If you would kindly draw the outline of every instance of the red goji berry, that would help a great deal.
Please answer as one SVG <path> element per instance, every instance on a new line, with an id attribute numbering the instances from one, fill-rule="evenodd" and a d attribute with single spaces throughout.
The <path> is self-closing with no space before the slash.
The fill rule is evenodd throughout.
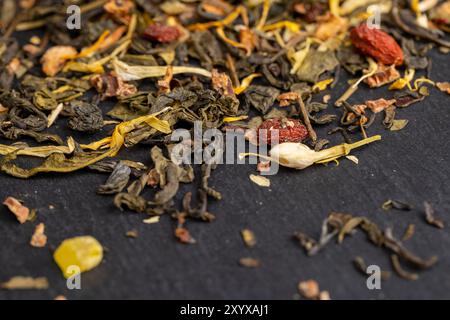
<path id="1" fill-rule="evenodd" d="M 272 145 L 272 138 L 274 138 L 274 131 L 278 129 L 278 137 L 279 143 L 290 142 L 301 142 L 309 136 L 307 128 L 298 120 L 289 118 L 284 119 L 270 119 L 263 122 L 258 128 L 258 136 L 259 142 L 263 142 Z"/>
<path id="2" fill-rule="evenodd" d="M 377 61 L 387 65 L 393 65 L 391 64 L 399 65 L 403 64 L 404 55 L 402 50 L 394 38 L 383 31 L 375 28 L 370 28 L 365 22 L 357 27 L 353 28 L 350 33 L 350 38 L 354 46 L 363 53 L 376 59 Z"/>
<path id="3" fill-rule="evenodd" d="M 163 43 L 168 43 L 177 40 L 181 35 L 181 33 L 177 27 L 173 26 L 169 26 L 159 23 L 155 23 L 148 26 L 145 30 L 143 34 L 145 38 Z"/>

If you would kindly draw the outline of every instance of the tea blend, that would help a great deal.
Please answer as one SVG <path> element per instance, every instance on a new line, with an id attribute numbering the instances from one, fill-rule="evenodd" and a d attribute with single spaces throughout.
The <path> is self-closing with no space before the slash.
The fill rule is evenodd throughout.
<path id="1" fill-rule="evenodd" d="M 164 214 L 174 219 L 174 238 L 184 244 L 195 244 L 197 240 L 187 229 L 191 221 L 211 222 L 217 217 L 208 210 L 210 201 L 221 201 L 220 185 L 212 185 L 211 177 L 220 164 L 203 162 L 194 165 L 176 161 L 169 155 L 179 146 L 169 138 L 176 129 L 187 129 L 191 135 L 198 123 L 201 129 L 238 130 L 252 144 L 270 146 L 269 156 L 256 153 L 241 153 L 239 157 L 258 156 L 260 161 L 256 169 L 263 174 L 273 161 L 284 167 L 302 170 L 314 165 L 337 163 L 342 156 L 358 164 L 371 149 L 374 142 L 381 143 L 381 136 L 372 131 L 371 125 L 381 117 L 386 130 L 383 140 L 398 130 L 408 130 L 408 120 L 397 117 L 409 106 L 420 103 L 434 94 L 450 93 L 449 82 L 436 82 L 429 78 L 433 62 L 428 53 L 438 49 L 444 54 L 450 50 L 450 1 L 374 1 L 336 0 L 274 1 L 270 0 L 240 1 L 211 0 L 193 1 L 175 0 L 165 1 L 135 0 L 19 1 L 3 0 L 0 6 L 0 138 L 10 143 L 0 144 L 0 171 L 17 178 L 32 179 L 36 175 L 52 176 L 77 171 L 106 173 L 104 183 L 95 189 L 99 196 L 110 196 L 115 207 L 122 211 L 146 214 L 145 224 L 156 224 Z M 295 237 L 310 256 L 317 254 L 334 239 L 341 243 L 356 230 L 362 230 L 373 244 L 390 252 L 394 269 L 403 278 L 414 280 L 418 275 L 404 270 L 400 263 L 405 262 L 419 269 L 428 269 L 438 261 L 436 257 L 422 258 L 409 250 L 389 230 L 384 230 L 366 217 L 333 212 L 323 222 L 318 241 L 299 231 Z M 67 278 L 65 267 L 76 262 L 85 272 L 99 265 L 103 256 L 103 247 L 92 236 L 65 240 L 55 253 L 55 259 Z M 29 220 L 31 211 L 15 198 L 9 197 L 3 202 L 22 224 Z M 304 297 L 312 299 L 329 299 L 328 292 L 321 292 L 312 281 L 298 285 Z M 6 288 L 36 287 L 45 288 L 45 282 L 30 279 L 17 279 L 2 285 Z M 79 28 L 69 24 L 66 8 L 72 4 L 79 6 L 82 17 Z M 130 160 L 131 148 L 137 145 L 148 149 L 148 162 L 140 163 Z M 46 245 L 45 225 L 39 223 L 31 240 L 32 246 L 41 247 Z M 359 101 L 354 95 L 360 87 L 373 88 L 378 97 L 372 100 Z M 431 206 L 425 202 L 426 222 L 442 229 L 445 223 L 435 217 Z M 383 209 L 412 210 L 411 205 L 394 200 L 383 203 Z M 258 186 L 268 187 L 277 180 L 251 174 L 249 179 Z M 252 231 L 246 229 L 241 232 L 246 246 L 253 247 L 256 241 Z M 240 265 L 257 268 L 261 262 L 253 258 L 241 258 Z M 74 134 L 66 136 L 51 133 L 57 125 Z M 342 96 L 334 96 L 330 90 L 336 87 L 346 87 Z M 182 192 L 184 183 L 193 185 L 197 192 Z M 409 227 L 402 239 L 411 239 L 415 228 Z M 84 252 L 79 261 L 68 261 L 78 252 Z M 359 257 L 354 264 L 362 270 L 365 264 Z M 211 142 L 202 140 L 199 149 L 207 148 Z M 327 127 L 328 136 L 321 135 L 320 127 Z M 125 233 L 129 237 L 138 237 L 134 230 Z M 343 78 L 344 72 L 352 78 L 348 83 Z M 334 137 L 342 139 L 342 143 L 332 143 Z M 197 143 L 190 140 L 182 142 L 189 146 Z M 349 154 L 358 148 L 358 157 Z M 330 169 L 322 167 L 323 175 Z M 303 174 L 292 169 L 291 174 Z M 195 149 L 189 156 L 197 156 Z"/>

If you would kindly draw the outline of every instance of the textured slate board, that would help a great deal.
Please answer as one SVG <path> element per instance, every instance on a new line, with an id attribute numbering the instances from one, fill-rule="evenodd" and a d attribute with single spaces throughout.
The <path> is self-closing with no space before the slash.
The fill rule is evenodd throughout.
<path id="1" fill-rule="evenodd" d="M 95 195 L 96 189 L 108 176 L 84 171 L 66 175 L 49 174 L 37 176 L 26 181 L 0 175 L 0 200 L 10 195 L 24 200 L 27 206 L 38 209 L 37 221 L 20 225 L 4 206 L 0 208 L 0 282 L 16 275 L 46 276 L 51 283 L 48 291 L 0 291 L 0 299 L 51 299 L 62 293 L 70 299 L 292 299 L 297 291 L 296 287 L 299 280 L 314 279 L 336 299 L 397 299 L 450 298 L 449 226 L 440 231 L 424 223 L 422 203 L 426 200 L 434 204 L 437 214 L 450 225 L 449 142 L 449 97 L 433 89 L 432 95 L 423 102 L 399 111 L 396 117 L 411 120 L 406 130 L 394 133 L 386 131 L 380 126 L 381 114 L 368 134 L 382 134 L 382 141 L 353 153 L 361 159 L 359 166 L 344 159 L 339 166 L 316 166 L 300 172 L 283 169 L 271 179 L 271 189 L 261 188 L 249 181 L 248 176 L 256 171 L 253 165 L 222 165 L 213 175 L 212 184 L 224 194 L 224 201 L 211 203 L 209 210 L 217 215 L 217 220 L 210 224 L 195 222 L 188 223 L 189 230 L 198 241 L 196 245 L 188 246 L 177 243 L 173 236 L 174 221 L 164 216 L 159 224 L 148 225 L 141 223 L 145 216 L 117 210 L 112 204 L 112 198 Z M 389 254 L 369 243 L 361 232 L 349 238 L 340 246 L 333 243 L 317 256 L 308 258 L 292 238 L 294 231 L 301 230 L 315 237 L 319 235 L 321 222 L 332 210 L 364 215 L 386 227 L 392 226 L 396 235 L 400 238 L 409 223 L 416 224 L 416 235 L 405 245 L 422 256 L 438 255 L 441 259 L 434 269 L 421 273 L 419 281 L 409 282 L 394 276 L 382 285 L 382 290 L 369 291 L 366 286 L 366 279 L 353 268 L 351 260 L 359 254 L 368 262 L 390 270 Z M 108 250 L 101 266 L 82 275 L 82 291 L 69 291 L 58 268 L 52 259 L 52 251 L 63 239 L 81 235 L 94 235 Z M 449 56 L 434 53 L 433 80 L 450 81 Z M 35 226 L 39 222 L 46 223 L 49 246 L 43 249 L 31 248 L 28 243 Z M 383 212 L 379 207 L 388 198 L 406 201 L 415 205 L 418 210 L 410 212 Z M 243 245 L 239 232 L 244 228 L 252 228 L 258 239 L 258 245 L 250 250 Z M 127 157 L 149 163 L 149 147 L 136 147 L 121 154 Z M 356 104 L 370 98 L 386 97 L 386 91 L 364 89 L 350 100 Z M 236 262 L 245 255 L 261 259 L 262 267 L 258 269 L 244 269 Z M 53 129 L 63 135 L 72 134 L 60 121 Z M 138 239 L 125 238 L 125 233 L 133 228 L 139 231 Z M 340 95 L 346 88 L 334 89 L 333 97 Z M 334 143 L 340 142 L 340 136 L 332 137 Z M 86 141 L 86 137 L 74 135 L 80 141 Z M 320 130 L 320 136 L 326 136 L 326 130 Z M 50 204 L 55 206 L 54 210 L 47 209 Z"/>

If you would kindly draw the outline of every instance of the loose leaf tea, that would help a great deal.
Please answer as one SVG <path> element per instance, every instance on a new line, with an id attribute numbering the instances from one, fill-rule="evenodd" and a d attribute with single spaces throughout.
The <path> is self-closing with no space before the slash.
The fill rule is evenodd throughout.
<path id="1" fill-rule="evenodd" d="M 337 237 L 337 241 L 340 245 L 342 243 L 346 234 L 353 232 L 359 229 L 366 233 L 368 240 L 376 246 L 384 248 L 388 251 L 392 252 L 392 256 L 397 257 L 392 260 L 397 273 L 404 277 L 406 274 L 400 266 L 399 261 L 399 257 L 417 269 L 428 269 L 437 263 L 438 259 L 435 255 L 427 259 L 423 259 L 407 249 L 399 240 L 394 237 L 392 230 L 388 228 L 384 231 L 376 224 L 364 216 L 355 216 L 348 214 L 333 212 L 323 221 L 321 235 L 319 241 L 315 240 L 302 232 L 296 232 L 294 236 L 302 247 L 306 250 L 307 254 L 311 256 L 316 254 L 326 246 L 333 238 Z M 364 269 L 365 263 L 361 258 L 355 259 L 355 264 L 359 270 Z"/>
<path id="2" fill-rule="evenodd" d="M 9 144 L 0 144 L 0 171 L 17 178 L 28 179 L 40 174 L 47 178 L 76 171 L 106 173 L 103 184 L 94 188 L 98 194 L 110 195 L 116 209 L 149 215 L 144 223 L 157 223 L 164 214 L 174 219 L 173 231 L 176 239 L 185 244 L 197 243 L 188 228 L 191 221 L 212 222 L 216 217 L 210 210 L 210 202 L 222 200 L 221 186 L 213 173 L 220 168 L 220 161 L 179 161 L 172 156 L 179 146 L 196 148 L 185 155 L 194 159 L 216 139 L 186 139 L 179 143 L 172 140 L 172 133 L 181 128 L 190 135 L 200 129 L 238 130 L 253 146 L 270 147 L 269 155 L 243 152 L 240 156 L 259 156 L 258 172 L 268 172 L 272 161 L 288 168 L 303 170 L 315 164 L 337 163 L 342 156 L 357 164 L 364 154 L 376 151 L 372 143 L 382 139 L 371 127 L 381 116 L 387 139 L 396 131 L 410 129 L 408 120 L 399 118 L 406 107 L 424 101 L 437 90 L 450 93 L 449 82 L 435 82 L 430 78 L 433 62 L 429 54 L 433 47 L 449 48 L 449 1 L 288 1 L 157 1 L 135 0 L 21 1 L 3 0 L 0 6 L 0 138 Z M 415 278 L 400 267 L 400 259 L 422 269 L 430 268 L 437 258 L 423 259 L 406 249 L 401 242 L 366 217 L 332 213 L 322 224 L 320 238 L 316 240 L 300 231 L 294 235 L 308 255 L 315 255 L 335 238 L 341 243 L 358 229 L 364 231 L 372 243 L 391 252 L 394 269 L 404 278 Z M 67 239 L 57 249 L 54 256 L 65 277 L 70 276 L 65 268 L 74 263 L 84 272 L 101 264 L 104 249 L 92 236 Z M 14 198 L 8 197 L 4 203 L 22 224 L 31 218 L 30 210 Z M 329 299 L 329 294 L 310 281 L 298 288 L 308 299 Z M 69 3 L 79 6 L 83 18 L 79 29 L 69 30 L 66 14 Z M 32 246 L 45 246 L 44 224 L 38 224 L 31 240 Z M 359 102 L 355 94 L 363 86 L 381 95 Z M 390 199 L 382 209 L 411 210 L 412 206 Z M 444 226 L 426 203 L 426 221 L 440 228 Z M 380 5 L 383 14 L 379 26 L 373 26 L 372 5 Z M 147 149 L 147 160 L 141 163 L 133 161 L 134 148 Z M 249 179 L 260 186 L 270 187 L 271 179 L 252 174 Z M 242 233 L 246 246 L 253 247 L 257 241 L 247 228 Z M 244 257 L 239 263 L 248 267 L 260 266 L 259 260 Z M 330 89 L 341 87 L 342 95 L 331 94 Z M 340 133 L 343 137 L 326 137 L 324 133 Z M 345 143 L 335 143 L 332 138 L 344 138 Z M 358 157 L 349 153 L 361 147 Z M 193 186 L 190 191 L 184 190 L 184 183 Z M 291 175 L 303 173 L 290 170 Z M 404 239 L 413 235 L 409 230 Z M 344 72 L 352 77 L 348 82 Z"/>
<path id="3" fill-rule="evenodd" d="M 435 216 L 433 207 L 432 207 L 430 203 L 426 202 L 424 202 L 426 222 L 429 224 L 441 229 L 443 229 L 445 225 L 444 226 L 444 222 Z"/>

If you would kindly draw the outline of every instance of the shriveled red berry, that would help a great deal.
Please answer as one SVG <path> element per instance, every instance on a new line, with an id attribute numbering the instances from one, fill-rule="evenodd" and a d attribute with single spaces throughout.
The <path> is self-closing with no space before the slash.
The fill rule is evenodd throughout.
<path id="1" fill-rule="evenodd" d="M 181 36 L 181 32 L 177 27 L 173 26 L 169 26 L 159 23 L 153 23 L 146 28 L 143 34 L 144 37 L 151 40 L 156 41 L 163 43 L 168 43 L 177 40 Z"/>
<path id="2" fill-rule="evenodd" d="M 385 32 L 375 28 L 371 28 L 365 23 L 364 23 L 352 29 L 350 33 L 350 38 L 354 46 L 364 54 L 374 58 L 378 61 L 386 65 L 403 65 L 404 56 L 403 51 L 394 38 Z"/>
<path id="3" fill-rule="evenodd" d="M 258 138 L 260 143 L 266 143 L 272 146 L 272 139 L 275 138 L 274 133 L 278 129 L 278 137 L 279 143 L 290 142 L 300 142 L 307 138 L 309 134 L 307 128 L 298 120 L 290 118 L 284 118 L 282 119 L 270 119 L 263 122 L 258 128 Z"/>

